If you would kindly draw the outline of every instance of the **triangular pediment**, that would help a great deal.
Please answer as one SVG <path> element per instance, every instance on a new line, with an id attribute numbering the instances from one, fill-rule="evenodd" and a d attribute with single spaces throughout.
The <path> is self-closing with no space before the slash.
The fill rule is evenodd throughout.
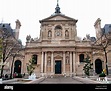
<path id="1" fill-rule="evenodd" d="M 59 55 L 58 55 L 54 58 L 58 59 L 63 58 Z"/>
<path id="2" fill-rule="evenodd" d="M 40 21 L 41 22 L 49 21 L 62 20 L 71 20 L 76 22 L 78 21 L 70 17 L 66 16 L 62 14 L 58 14 L 56 15 L 51 15 L 51 16 Z"/>
<path id="3" fill-rule="evenodd" d="M 47 20 L 71 20 L 71 19 L 61 16 L 56 16 L 54 17 L 53 17 Z"/>

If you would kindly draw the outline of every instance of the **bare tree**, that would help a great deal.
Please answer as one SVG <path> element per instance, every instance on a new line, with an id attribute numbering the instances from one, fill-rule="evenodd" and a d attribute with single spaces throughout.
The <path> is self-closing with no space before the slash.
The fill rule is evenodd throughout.
<path id="1" fill-rule="evenodd" d="M 12 55 L 13 53 L 17 53 L 15 52 L 21 49 L 21 45 L 22 43 L 14 37 L 13 31 L 7 30 L 8 29 L 4 27 L 4 24 L 3 26 L 0 30 L 0 37 L 1 43 L 0 44 L 2 48 L 1 53 L 2 57 L 1 58 L 2 62 L 1 69 L 1 77 L 2 77 L 5 64 L 10 60 L 8 60 Z"/>

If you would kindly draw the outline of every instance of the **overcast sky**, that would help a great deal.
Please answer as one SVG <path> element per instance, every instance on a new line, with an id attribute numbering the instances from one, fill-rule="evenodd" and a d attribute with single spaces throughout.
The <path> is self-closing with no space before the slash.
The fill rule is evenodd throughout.
<path id="1" fill-rule="evenodd" d="M 40 29 L 40 25 L 39 20 L 41 20 L 48 17 L 54 13 L 55 12 L 55 8 L 57 4 L 57 0 L 0 0 L 0 22 L 7 23 L 11 23 L 12 30 L 13 29 L 15 29 L 15 23 L 16 19 L 19 19 L 22 25 L 20 31 L 19 39 L 21 39 L 23 44 L 25 45 L 26 40 L 26 36 L 30 34 L 32 38 L 34 38 L 39 37 Z M 101 19 L 101 27 L 104 27 L 105 24 L 111 24 L 111 0 L 59 0 L 59 5 L 61 9 L 61 13 L 65 14 L 65 15 L 78 20 L 77 25 L 77 35 L 82 38 L 88 34 L 90 34 L 90 36 L 95 36 L 95 33 L 94 24 L 98 17 L 99 18 Z"/>

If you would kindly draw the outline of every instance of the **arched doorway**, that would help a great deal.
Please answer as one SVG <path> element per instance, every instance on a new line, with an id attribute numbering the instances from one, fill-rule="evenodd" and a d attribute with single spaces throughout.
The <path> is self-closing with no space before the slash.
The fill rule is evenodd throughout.
<path id="1" fill-rule="evenodd" d="M 17 73 L 21 73 L 21 61 L 20 60 L 16 60 L 14 64 L 14 74 L 16 72 Z"/>
<path id="2" fill-rule="evenodd" d="M 100 59 L 96 59 L 95 62 L 95 71 L 98 75 L 99 74 L 102 72 L 102 61 Z"/>

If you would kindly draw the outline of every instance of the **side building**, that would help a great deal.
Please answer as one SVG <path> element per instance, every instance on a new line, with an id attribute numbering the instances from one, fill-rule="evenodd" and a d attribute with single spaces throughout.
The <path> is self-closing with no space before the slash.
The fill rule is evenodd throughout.
<path id="1" fill-rule="evenodd" d="M 19 32 L 21 25 L 20 21 L 18 19 L 15 21 L 16 25 L 15 29 L 13 29 L 11 28 L 11 24 L 9 23 L 0 23 L 0 74 L 2 77 L 6 74 L 13 74 L 15 72 L 19 73 L 23 72 L 21 70 L 21 62 L 23 62 L 24 55 L 21 54 L 25 52 L 23 52 L 23 47 L 22 42 L 19 38 Z"/>

